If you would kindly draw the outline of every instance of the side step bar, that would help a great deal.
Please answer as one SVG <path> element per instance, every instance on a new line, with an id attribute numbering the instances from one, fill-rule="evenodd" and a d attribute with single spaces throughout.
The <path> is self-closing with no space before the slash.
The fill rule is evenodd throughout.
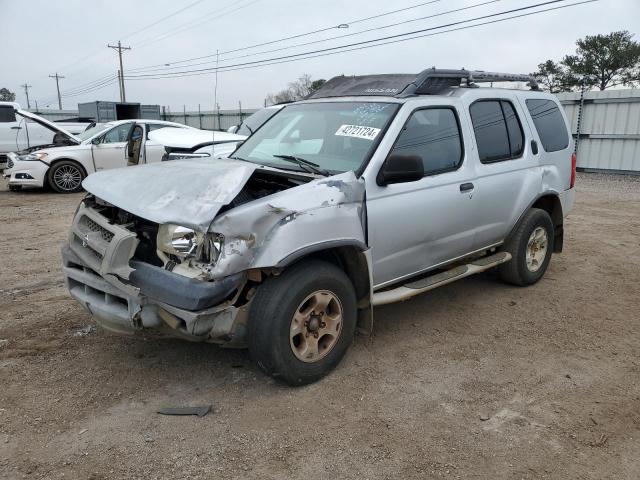
<path id="1" fill-rule="evenodd" d="M 388 304 L 406 300 L 414 296 L 469 276 L 492 268 L 506 262 L 512 260 L 512 255 L 507 252 L 500 252 L 495 254 L 477 259 L 467 264 L 458 266 L 444 272 L 438 273 L 406 284 L 391 290 L 383 291 L 373 294 L 373 305 L 375 306 Z"/>

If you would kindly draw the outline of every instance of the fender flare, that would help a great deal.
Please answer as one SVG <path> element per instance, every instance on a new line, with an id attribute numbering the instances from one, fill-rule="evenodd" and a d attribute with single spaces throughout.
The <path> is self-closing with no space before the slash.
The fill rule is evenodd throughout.
<path id="1" fill-rule="evenodd" d="M 364 251 L 368 249 L 367 245 L 362 241 L 355 239 L 342 239 L 338 240 L 333 240 L 321 242 L 300 248 L 289 254 L 280 260 L 278 262 L 275 266 L 278 268 L 283 268 L 288 266 L 300 259 L 313 253 L 325 250 L 329 250 L 334 248 L 347 246 L 354 247 L 361 251 Z"/>

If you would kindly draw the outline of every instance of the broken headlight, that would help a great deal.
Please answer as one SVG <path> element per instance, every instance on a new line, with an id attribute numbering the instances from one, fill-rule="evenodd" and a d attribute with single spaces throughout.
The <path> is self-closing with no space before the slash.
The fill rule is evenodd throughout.
<path id="1" fill-rule="evenodd" d="M 170 224 L 165 224 L 160 226 L 157 237 L 157 245 L 158 251 L 166 256 L 171 256 L 180 262 L 193 259 L 198 262 L 207 263 L 216 263 L 222 249 L 224 239 L 222 235 L 211 233 L 201 233 L 189 228 L 178 225 Z"/>

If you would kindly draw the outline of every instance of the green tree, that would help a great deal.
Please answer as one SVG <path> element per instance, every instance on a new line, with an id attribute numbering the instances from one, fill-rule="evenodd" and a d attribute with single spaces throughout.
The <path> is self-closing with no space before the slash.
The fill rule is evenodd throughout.
<path id="1" fill-rule="evenodd" d="M 16 96 L 15 93 L 14 93 L 10 91 L 6 88 L 0 88 L 0 101 L 8 101 L 12 102 L 15 101 Z"/>
<path id="2" fill-rule="evenodd" d="M 561 63 L 557 63 L 552 60 L 548 60 L 539 64 L 538 69 L 533 75 L 538 79 L 544 89 L 552 93 L 557 93 L 570 91 L 572 86 L 575 85 L 575 80 L 567 70 Z"/>
<path id="3" fill-rule="evenodd" d="M 583 39 L 579 39 L 576 43 L 577 47 L 575 55 L 566 55 L 561 63 L 566 68 L 572 82 L 576 87 L 584 77 L 586 86 L 596 87 L 602 90 L 616 86 L 622 85 L 635 87 L 640 83 L 640 43 L 633 40 L 633 35 L 627 31 L 619 31 L 604 35 L 587 36 Z"/>

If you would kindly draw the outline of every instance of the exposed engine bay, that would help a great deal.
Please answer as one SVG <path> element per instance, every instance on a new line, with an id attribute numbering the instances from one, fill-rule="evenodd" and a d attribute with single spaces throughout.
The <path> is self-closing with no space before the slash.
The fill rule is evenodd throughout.
<path id="1" fill-rule="evenodd" d="M 84 200 L 85 206 L 96 210 L 112 224 L 121 226 L 136 234 L 139 243 L 131 260 L 144 262 L 192 278 L 208 279 L 208 272 L 221 253 L 225 239 L 220 235 L 198 232 L 180 225 L 160 224 L 144 219 L 101 200 L 90 193 Z M 221 208 L 218 215 L 258 199 L 307 183 L 314 178 L 305 175 L 289 174 L 259 169 L 254 172 L 244 186 L 231 202 Z"/>

